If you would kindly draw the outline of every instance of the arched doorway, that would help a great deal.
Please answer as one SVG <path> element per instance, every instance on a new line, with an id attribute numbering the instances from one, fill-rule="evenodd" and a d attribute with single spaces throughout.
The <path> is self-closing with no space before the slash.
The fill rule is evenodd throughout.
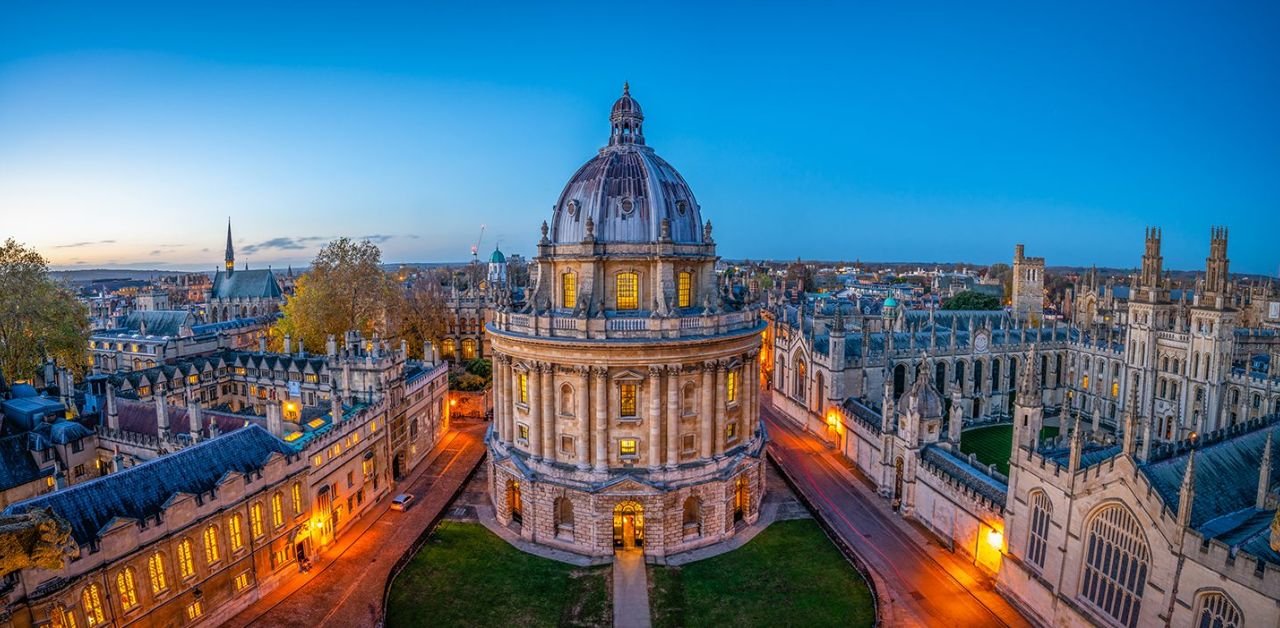
<path id="1" fill-rule="evenodd" d="M 631 549 L 643 546 L 644 531 L 643 506 L 636 501 L 622 501 L 614 508 L 614 548 Z"/>
<path id="2" fill-rule="evenodd" d="M 522 498 L 519 480 L 507 479 L 507 499 L 510 512 L 511 521 L 518 523 L 522 523 Z"/>
<path id="3" fill-rule="evenodd" d="M 735 481 L 733 497 L 733 514 L 735 523 L 742 521 L 749 504 L 749 496 L 747 478 L 743 475 L 738 477 Z"/>
<path id="4" fill-rule="evenodd" d="M 404 464 L 404 460 L 405 456 L 403 451 L 396 454 L 393 460 L 393 478 L 398 481 L 403 478 Z"/>

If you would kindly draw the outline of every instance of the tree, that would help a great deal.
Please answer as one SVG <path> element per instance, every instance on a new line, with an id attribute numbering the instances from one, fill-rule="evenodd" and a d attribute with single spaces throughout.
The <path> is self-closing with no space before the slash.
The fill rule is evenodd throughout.
<path id="1" fill-rule="evenodd" d="M 944 301 L 942 306 L 942 310 L 997 310 L 1002 307 L 1001 299 L 995 296 L 972 291 L 963 291 Z"/>
<path id="2" fill-rule="evenodd" d="M 7 383 L 32 378 L 46 359 L 53 358 L 57 363 L 82 374 L 87 366 L 89 330 L 87 307 L 76 299 L 72 292 L 48 274 L 47 262 L 41 255 L 10 238 L 0 248 L 0 371 Z"/>
<path id="3" fill-rule="evenodd" d="M 1012 294 L 1012 269 L 1009 265 L 1001 263 L 997 263 L 990 266 L 987 273 L 988 279 L 994 280 L 998 280 L 1002 288 L 1004 296 Z"/>
<path id="4" fill-rule="evenodd" d="M 285 335 L 290 335 L 295 342 L 300 341 L 314 351 L 324 347 L 328 336 L 340 337 L 348 331 L 358 331 L 364 334 L 387 331 L 389 314 L 397 307 L 398 295 L 391 277 L 381 268 L 381 249 L 367 240 L 357 242 L 343 236 L 327 244 L 317 255 L 310 270 L 297 280 L 294 295 L 288 299 L 282 309 L 283 316 L 271 331 L 272 347 L 279 348 Z"/>
<path id="5" fill-rule="evenodd" d="M 404 287 L 390 314 L 390 326 L 389 335 L 407 341 L 411 357 L 422 358 L 422 350 L 424 342 L 438 343 L 445 336 L 447 322 L 449 314 L 447 300 L 443 289 L 438 281 L 438 274 L 433 273 L 420 277 Z"/>

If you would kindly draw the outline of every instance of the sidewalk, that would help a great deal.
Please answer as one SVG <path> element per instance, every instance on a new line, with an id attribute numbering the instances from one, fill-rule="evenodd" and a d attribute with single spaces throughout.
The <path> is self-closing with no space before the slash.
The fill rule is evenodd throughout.
<path id="1" fill-rule="evenodd" d="M 405 512 L 389 511 L 389 500 L 365 516 L 355 529 L 348 530 L 337 543 L 322 551 L 311 571 L 293 575 L 289 580 L 223 625 L 232 627 L 251 626 L 370 626 L 379 624 L 383 615 L 383 595 L 391 570 L 402 555 L 411 549 L 414 542 L 451 502 L 454 495 L 483 458 L 485 450 L 483 443 L 484 424 L 462 424 L 459 428 L 448 433 L 415 472 L 401 484 L 399 491 L 415 495 L 415 505 Z"/>
<path id="2" fill-rule="evenodd" d="M 649 628 L 651 623 L 646 566 L 643 553 L 637 549 L 618 551 L 613 564 L 613 584 L 614 620 L 613 624 L 615 628 Z"/>

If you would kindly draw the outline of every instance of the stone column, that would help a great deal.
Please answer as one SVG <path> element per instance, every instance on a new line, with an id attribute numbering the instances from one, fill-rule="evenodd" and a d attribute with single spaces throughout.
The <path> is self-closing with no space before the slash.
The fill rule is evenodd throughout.
<path id="1" fill-rule="evenodd" d="M 590 371 L 588 367 L 578 367 L 576 371 L 578 376 L 577 394 L 575 398 L 575 410 L 579 426 L 579 437 L 576 444 L 576 459 L 579 469 L 586 470 L 590 465 L 590 451 L 589 446 L 591 439 L 589 400 L 590 396 L 590 382 L 589 375 Z"/>
<path id="2" fill-rule="evenodd" d="M 650 366 L 649 371 L 649 381 L 647 393 L 649 402 L 649 412 L 646 418 L 649 427 L 648 446 L 648 468 L 656 471 L 661 465 L 661 449 L 662 441 L 661 434 L 663 405 L 661 392 L 662 372 L 662 366 Z"/>
<path id="3" fill-rule="evenodd" d="M 512 440 L 509 425 L 509 420 L 511 412 L 511 368 L 509 359 L 503 355 L 497 355 L 494 359 L 497 366 L 496 372 L 497 384 L 494 388 L 496 397 L 494 405 L 495 411 L 495 429 L 499 442 L 508 443 Z"/>
<path id="4" fill-rule="evenodd" d="M 715 397 L 715 362 L 705 362 L 702 366 L 701 403 L 701 412 L 699 418 L 700 438 L 700 454 L 702 458 L 710 458 L 713 453 L 714 401 Z"/>
<path id="5" fill-rule="evenodd" d="M 541 368 L 542 400 L 543 442 L 543 458 L 548 461 L 556 461 L 558 448 L 556 429 L 557 424 L 556 393 L 554 382 L 555 368 L 553 364 L 542 364 Z"/>
<path id="6" fill-rule="evenodd" d="M 678 464 L 679 458 L 678 448 L 680 416 L 681 412 L 679 379 L 680 367 L 676 365 L 670 365 L 666 368 L 667 376 L 667 413 L 666 464 L 668 468 L 673 468 Z"/>
<path id="7" fill-rule="evenodd" d="M 726 393 L 727 377 L 727 365 L 723 362 L 719 362 L 716 366 L 716 375 L 715 392 L 716 396 L 715 415 L 715 444 L 714 455 L 718 457 L 725 452 L 725 431 L 727 424 L 727 397 Z"/>
<path id="8" fill-rule="evenodd" d="M 529 417 L 529 443 L 530 451 L 535 459 L 540 459 L 542 455 L 542 438 L 541 395 L 542 389 L 541 385 L 542 373 L 540 364 L 530 364 L 528 375 Z"/>
<path id="9" fill-rule="evenodd" d="M 758 409 L 759 389 L 759 354 L 754 352 L 749 355 L 745 365 L 744 382 L 745 395 L 742 413 L 742 424 L 740 428 L 744 433 L 741 437 L 748 438 L 757 429 L 759 417 Z"/>
<path id="10" fill-rule="evenodd" d="M 607 367 L 594 367 L 592 371 L 595 387 L 595 393 L 592 401 L 595 407 L 595 418 L 594 469 L 598 472 L 604 472 L 608 466 L 608 394 Z"/>

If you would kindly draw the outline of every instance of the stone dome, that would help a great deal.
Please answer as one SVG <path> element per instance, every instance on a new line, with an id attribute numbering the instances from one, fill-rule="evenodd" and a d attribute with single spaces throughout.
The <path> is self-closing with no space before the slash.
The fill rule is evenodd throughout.
<path id="1" fill-rule="evenodd" d="M 643 116 L 639 103 L 629 95 L 629 87 L 624 86 L 624 93 L 614 104 L 610 114 L 611 132 L 610 143 L 576 172 L 566 185 L 555 207 L 550 226 L 550 240 L 556 244 L 576 244 L 584 240 L 588 218 L 593 224 L 593 236 L 600 242 L 644 243 L 657 241 L 661 235 L 661 227 L 663 219 L 670 220 L 670 238 L 674 243 L 703 243 L 700 209 L 691 189 L 678 172 L 644 143 L 642 128 Z"/>
<path id="2" fill-rule="evenodd" d="M 935 387 L 930 375 L 932 371 L 929 361 L 925 360 L 921 365 L 919 373 L 914 383 L 904 396 L 903 404 L 907 412 L 913 413 L 922 418 L 942 418 L 944 406 L 941 396 Z"/>

